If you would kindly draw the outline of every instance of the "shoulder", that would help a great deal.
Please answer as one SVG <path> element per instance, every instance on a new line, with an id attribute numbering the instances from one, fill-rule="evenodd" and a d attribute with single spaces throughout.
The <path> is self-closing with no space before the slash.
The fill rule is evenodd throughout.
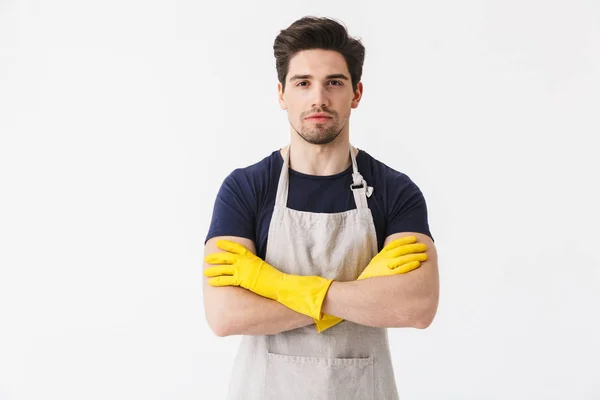
<path id="1" fill-rule="evenodd" d="M 388 195 L 396 195 L 408 191 L 415 191 L 419 190 L 418 186 L 415 183 L 407 174 L 392 167 L 376 158 L 364 150 L 360 151 L 358 159 L 364 167 L 365 173 L 369 175 L 373 181 L 373 186 L 377 189 L 382 190 Z"/>
<path id="2" fill-rule="evenodd" d="M 283 163 L 279 150 L 275 150 L 270 154 L 257 162 L 247 166 L 234 169 L 224 180 L 219 193 L 219 197 L 233 197 L 245 205 L 248 210 L 254 210 L 256 213 L 268 199 L 270 194 L 276 186 Z"/>
<path id="3" fill-rule="evenodd" d="M 233 185 L 241 187 L 246 187 L 248 186 L 258 188 L 267 183 L 274 171 L 279 171 L 281 167 L 282 162 L 279 150 L 275 150 L 270 154 L 257 162 L 247 166 L 234 169 L 225 179 L 224 184 Z"/>

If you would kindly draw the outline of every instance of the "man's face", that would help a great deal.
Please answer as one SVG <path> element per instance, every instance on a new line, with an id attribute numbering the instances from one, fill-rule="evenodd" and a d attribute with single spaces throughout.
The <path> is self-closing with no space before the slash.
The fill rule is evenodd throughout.
<path id="1" fill-rule="evenodd" d="M 344 56 L 335 51 L 316 49 L 301 51 L 290 60 L 284 93 L 280 82 L 278 86 L 279 98 L 281 108 L 288 111 L 288 118 L 291 126 L 305 141 L 314 144 L 326 144 L 332 141 L 344 130 L 348 130 L 347 126 L 352 108 L 357 108 L 362 94 L 362 83 L 358 84 L 357 91 L 353 93 L 350 75 Z M 313 113 L 321 113 L 326 114 L 326 118 L 310 118 Z"/>

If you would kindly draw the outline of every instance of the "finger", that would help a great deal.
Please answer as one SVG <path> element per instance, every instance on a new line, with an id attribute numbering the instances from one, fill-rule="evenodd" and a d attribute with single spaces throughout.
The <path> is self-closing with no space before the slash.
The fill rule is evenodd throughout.
<path id="1" fill-rule="evenodd" d="M 427 251 L 427 246 L 422 243 L 416 243 L 414 244 L 409 244 L 400 246 L 389 251 L 385 256 L 392 257 L 397 257 L 408 254 L 417 253 L 422 253 Z"/>
<path id="2" fill-rule="evenodd" d="M 216 243 L 217 247 L 218 247 L 223 250 L 228 251 L 232 253 L 239 254 L 241 255 L 248 251 L 245 247 L 237 243 L 227 240 L 218 240 Z"/>
<path id="3" fill-rule="evenodd" d="M 234 268 L 230 266 L 214 266 L 216 267 L 211 267 L 204 269 L 204 276 L 208 277 L 225 276 L 230 276 L 234 274 Z"/>
<path id="4" fill-rule="evenodd" d="M 418 261 L 414 261 L 407 263 L 400 266 L 394 269 L 393 270 L 394 274 L 402 274 L 407 273 L 415 269 L 419 268 L 421 263 Z"/>
<path id="5" fill-rule="evenodd" d="M 393 259 L 388 262 L 388 268 L 394 269 L 407 263 L 415 261 L 423 262 L 427 260 L 428 256 L 424 253 L 418 253 L 416 254 L 411 254 L 398 257 Z"/>
<path id="6" fill-rule="evenodd" d="M 236 284 L 235 279 L 233 276 L 218 276 L 220 277 L 215 277 L 208 280 L 208 283 L 212 286 L 216 287 L 229 286 L 240 286 Z"/>
<path id="7" fill-rule="evenodd" d="M 232 264 L 236 262 L 237 260 L 236 255 L 229 253 L 222 252 L 220 253 L 214 253 L 209 255 L 204 258 L 205 262 L 209 264 Z"/>
<path id="8" fill-rule="evenodd" d="M 382 251 L 388 251 L 399 246 L 400 246 L 417 242 L 417 238 L 414 236 L 406 236 L 394 240 L 389 243 L 384 247 Z"/>

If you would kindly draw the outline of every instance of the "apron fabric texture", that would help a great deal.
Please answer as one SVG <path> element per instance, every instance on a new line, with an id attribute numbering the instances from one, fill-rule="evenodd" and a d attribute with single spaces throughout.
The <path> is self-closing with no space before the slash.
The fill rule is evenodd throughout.
<path id="1" fill-rule="evenodd" d="M 369 327 L 345 320 L 321 333 L 317 332 L 314 324 L 273 335 L 243 335 L 235 360 L 230 383 L 228 400 L 398 400 L 386 328 Z M 309 276 L 317 275 L 338 281 L 355 281 L 378 251 L 375 227 L 367 199 L 372 190 L 359 173 L 354 152 L 350 145 L 353 174 L 353 184 L 347 189 L 353 192 L 356 208 L 341 213 L 313 213 L 287 208 L 289 177 L 288 171 L 290 146 L 283 156 L 284 162 L 279 180 L 273 214 L 269 229 L 265 261 L 285 273 Z"/>

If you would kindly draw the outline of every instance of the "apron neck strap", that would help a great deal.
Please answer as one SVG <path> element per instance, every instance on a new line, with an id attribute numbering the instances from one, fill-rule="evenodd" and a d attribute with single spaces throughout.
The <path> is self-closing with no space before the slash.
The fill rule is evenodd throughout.
<path id="1" fill-rule="evenodd" d="M 367 198 L 371 196 L 373 191 L 373 187 L 370 187 L 359 172 L 358 169 L 355 155 L 352 146 L 350 146 L 350 152 L 352 161 L 353 171 L 352 178 L 353 176 L 353 182 L 350 186 L 351 190 L 352 190 L 357 208 L 368 208 Z"/>
<path id="2" fill-rule="evenodd" d="M 276 196 L 276 200 L 275 204 L 284 208 L 288 207 L 287 206 L 289 177 L 289 161 L 290 145 L 287 150 L 283 155 L 283 164 L 279 178 Z"/>

